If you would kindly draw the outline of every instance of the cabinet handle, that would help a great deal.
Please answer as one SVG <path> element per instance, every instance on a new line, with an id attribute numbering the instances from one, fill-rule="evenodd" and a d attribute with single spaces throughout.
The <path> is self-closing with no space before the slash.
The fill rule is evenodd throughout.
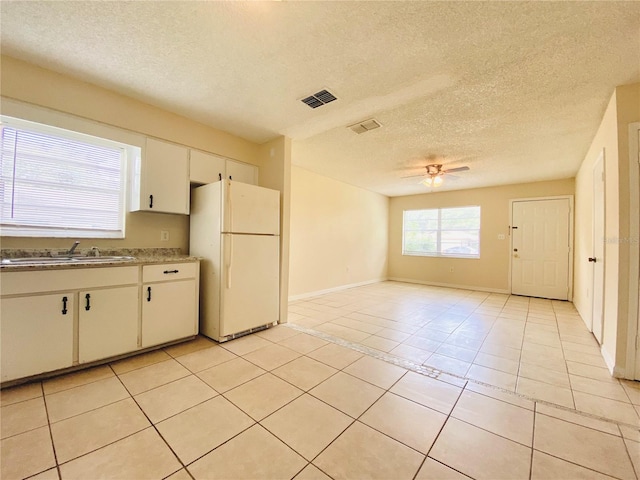
<path id="1" fill-rule="evenodd" d="M 149 195 L 150 202 L 149 205 L 150 208 L 153 208 L 153 195 Z"/>
<path id="2" fill-rule="evenodd" d="M 151 289 L 150 285 L 147 289 L 147 301 L 150 302 L 151 300 Z"/>
<path id="3" fill-rule="evenodd" d="M 594 257 L 589 257 L 588 260 L 590 262 L 596 263 L 597 261 L 598 260 Z"/>
<path id="4" fill-rule="evenodd" d="M 229 180 L 232 181 L 232 177 L 233 176 L 229 175 Z"/>
<path id="5" fill-rule="evenodd" d="M 222 181 L 222 175 L 223 174 L 219 173 L 219 180 Z"/>
<path id="6" fill-rule="evenodd" d="M 175 269 L 176 270 L 166 270 L 162 273 L 167 274 L 172 274 L 179 273 L 179 270 Z"/>
<path id="7" fill-rule="evenodd" d="M 85 310 L 89 311 L 91 307 L 90 304 L 90 294 L 87 293 L 85 296 L 86 301 Z"/>
<path id="8" fill-rule="evenodd" d="M 67 308 L 67 303 L 68 299 L 65 295 L 62 299 L 63 305 L 62 314 L 65 315 L 66 315 L 68 311 Z"/>

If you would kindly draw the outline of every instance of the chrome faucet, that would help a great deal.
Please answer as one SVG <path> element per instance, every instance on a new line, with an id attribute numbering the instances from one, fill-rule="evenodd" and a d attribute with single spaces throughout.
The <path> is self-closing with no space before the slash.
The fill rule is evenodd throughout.
<path id="1" fill-rule="evenodd" d="M 75 241 L 72 247 L 68 250 L 67 255 L 71 256 L 72 255 L 74 254 L 76 249 L 80 243 L 80 241 Z"/>

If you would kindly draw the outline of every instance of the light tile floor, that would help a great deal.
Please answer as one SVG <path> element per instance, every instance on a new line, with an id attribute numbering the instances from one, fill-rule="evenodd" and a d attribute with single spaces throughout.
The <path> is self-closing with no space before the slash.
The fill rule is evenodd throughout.
<path id="1" fill-rule="evenodd" d="M 1 391 L 1 479 L 69 479 L 117 478 L 122 479 L 304 479 L 349 478 L 410 479 L 471 478 L 508 479 L 635 478 L 640 470 L 640 431 L 636 423 L 605 420 L 476 382 L 438 372 L 425 373 L 382 358 L 340 345 L 344 341 L 299 332 L 296 327 L 280 326 L 220 345 L 201 337 L 193 341 L 103 366 Z M 334 325 L 367 334 L 362 341 L 383 331 L 387 340 L 425 352 L 421 339 L 464 349 L 481 336 L 455 335 L 456 331 L 473 332 L 472 311 L 491 307 L 496 319 L 481 321 L 485 331 L 472 360 L 459 360 L 498 373 L 499 360 L 489 366 L 475 362 L 490 335 L 505 331 L 494 329 L 511 299 L 468 292 L 438 290 L 440 313 L 440 325 L 451 319 L 445 312 L 471 307 L 464 299 L 481 302 L 449 333 L 434 329 L 439 340 L 415 334 L 426 326 L 371 315 L 376 308 L 419 316 L 424 295 L 435 295 L 432 289 L 387 283 L 314 299 L 323 308 L 344 309 L 339 299 L 361 307 L 351 312 L 391 321 L 372 333 L 331 321 Z M 609 401 L 640 407 L 640 390 L 609 380 L 606 385 L 618 385 L 629 398 L 623 403 L 617 389 L 606 389 Z M 574 317 L 569 305 L 550 304 L 565 353 L 560 317 Z M 582 379 L 586 396 L 597 386 L 578 366 L 571 375 Z M 520 347 L 515 375 L 517 388 L 524 349 Z M 301 309 L 310 312 L 309 301 L 292 306 L 303 319 Z M 570 376 L 571 401 L 581 399 Z M 592 367 L 582 356 L 568 362 Z M 529 321 L 526 316 L 521 327 L 523 344 Z M 569 336 L 584 338 L 575 325 Z M 331 320 L 351 319 L 348 312 Z"/>
<path id="2" fill-rule="evenodd" d="M 599 346 L 571 303 L 541 299 L 393 282 L 381 282 L 290 303 L 289 319 L 291 323 L 370 348 L 372 353 L 385 357 L 399 357 L 414 365 L 422 365 L 458 376 L 495 386 L 525 396 L 631 425 L 640 426 L 640 382 L 628 382 L 612 378 L 600 353 Z"/>

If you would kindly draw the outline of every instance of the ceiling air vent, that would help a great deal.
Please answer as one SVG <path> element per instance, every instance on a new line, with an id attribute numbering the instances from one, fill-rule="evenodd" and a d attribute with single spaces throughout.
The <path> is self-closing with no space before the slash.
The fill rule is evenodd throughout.
<path id="1" fill-rule="evenodd" d="M 317 108 L 323 105 L 331 102 L 337 99 L 333 94 L 326 90 L 322 90 L 318 92 L 301 100 L 301 101 L 307 105 L 311 108 Z"/>
<path id="2" fill-rule="evenodd" d="M 373 119 L 370 119 L 348 126 L 351 130 L 358 134 L 361 134 L 374 129 L 381 127 L 381 124 L 377 120 Z"/>

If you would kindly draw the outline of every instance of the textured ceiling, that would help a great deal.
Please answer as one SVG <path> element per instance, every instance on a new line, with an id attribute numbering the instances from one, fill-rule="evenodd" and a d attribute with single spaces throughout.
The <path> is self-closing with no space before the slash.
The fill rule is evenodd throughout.
<path id="1" fill-rule="evenodd" d="M 415 178 L 401 179 L 434 161 L 450 166 L 468 165 L 471 170 L 446 179 L 441 189 L 456 189 L 572 177 L 576 174 L 615 86 L 640 82 L 640 2 L 155 2 L 1 1 L 0 5 L 2 53 L 102 86 L 260 143 L 282 134 L 293 138 L 293 162 L 303 168 L 390 196 L 428 192 Z M 326 87 L 339 99 L 314 111 L 298 100 Z M 360 135 L 344 127 L 374 116 L 383 127 Z"/>

